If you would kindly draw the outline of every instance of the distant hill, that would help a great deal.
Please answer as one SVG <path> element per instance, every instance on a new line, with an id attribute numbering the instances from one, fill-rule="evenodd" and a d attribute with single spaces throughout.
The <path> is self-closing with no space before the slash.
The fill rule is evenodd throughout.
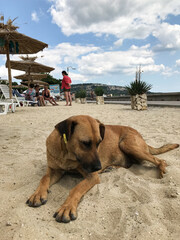
<path id="1" fill-rule="evenodd" d="M 96 87 L 101 86 L 104 90 L 104 94 L 107 95 L 112 94 L 114 96 L 126 95 L 128 94 L 125 88 L 125 87 L 120 86 L 110 85 L 94 83 L 87 83 L 83 84 L 72 84 L 71 87 L 71 92 L 74 93 L 80 90 L 81 89 L 82 89 L 86 90 L 87 94 L 87 96 L 90 96 L 91 91 L 94 91 Z"/>

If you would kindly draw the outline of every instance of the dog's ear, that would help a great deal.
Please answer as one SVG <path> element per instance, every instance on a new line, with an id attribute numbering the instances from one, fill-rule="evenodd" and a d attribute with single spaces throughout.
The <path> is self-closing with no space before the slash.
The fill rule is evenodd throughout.
<path id="1" fill-rule="evenodd" d="M 104 139 L 105 131 L 105 125 L 101 123 L 98 119 L 95 120 L 99 123 L 100 133 L 102 140 Z"/>
<path id="2" fill-rule="evenodd" d="M 55 127 L 59 132 L 61 135 L 62 137 L 64 133 L 66 136 L 67 141 L 69 140 L 73 133 L 76 125 L 77 125 L 77 122 L 69 120 L 68 118 L 67 120 L 65 120 L 57 124 Z"/>
<path id="3" fill-rule="evenodd" d="M 105 128 L 104 124 L 100 123 L 99 127 L 100 129 L 100 134 L 103 141 L 105 133 Z"/>

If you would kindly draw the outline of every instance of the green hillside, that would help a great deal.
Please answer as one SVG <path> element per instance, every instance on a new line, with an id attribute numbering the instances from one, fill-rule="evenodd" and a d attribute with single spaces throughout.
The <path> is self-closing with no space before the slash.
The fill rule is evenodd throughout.
<path id="1" fill-rule="evenodd" d="M 126 92 L 125 87 L 112 85 L 100 84 L 96 83 L 96 84 L 91 83 L 88 83 L 84 84 L 72 84 L 71 87 L 71 92 L 74 93 L 80 90 L 81 89 L 82 89 L 86 90 L 87 94 L 87 96 L 90 96 L 91 91 L 94 91 L 96 87 L 101 86 L 103 88 L 105 96 L 106 95 L 110 95 L 111 93 L 113 97 L 114 96 L 127 95 L 127 90 Z"/>

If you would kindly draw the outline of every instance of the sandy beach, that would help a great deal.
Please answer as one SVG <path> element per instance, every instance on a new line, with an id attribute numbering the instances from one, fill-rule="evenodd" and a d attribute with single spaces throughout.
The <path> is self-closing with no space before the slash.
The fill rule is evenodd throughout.
<path id="1" fill-rule="evenodd" d="M 79 104 L 73 103 L 73 107 L 64 107 L 65 102 L 60 102 L 59 106 L 33 107 L 17 108 L 15 113 L 9 113 L 0 117 L 0 240 L 7 240 L 57 240 L 61 239 L 66 240 L 107 240 L 111 239 L 116 240 L 178 240 L 180 235 L 180 148 L 171 151 L 158 156 L 168 162 L 167 172 L 162 180 L 158 178 L 157 168 L 153 164 L 135 165 L 128 169 L 121 168 L 100 174 L 101 183 L 97 185 L 84 196 L 78 207 L 78 219 L 67 224 L 56 222 L 52 215 L 60 207 L 68 195 L 69 190 L 75 186 L 82 179 L 77 176 L 65 176 L 56 184 L 52 186 L 46 204 L 38 208 L 30 208 L 25 203 L 29 196 L 34 192 L 46 170 L 46 152 L 45 141 L 57 123 L 73 115 L 86 114 L 98 119 L 105 124 L 115 124 L 131 126 L 140 132 L 148 144 L 157 147 L 167 143 L 180 143 L 180 110 L 176 108 L 149 107 L 147 111 L 132 111 L 129 106 L 108 104 L 104 105 L 88 104 Z"/>

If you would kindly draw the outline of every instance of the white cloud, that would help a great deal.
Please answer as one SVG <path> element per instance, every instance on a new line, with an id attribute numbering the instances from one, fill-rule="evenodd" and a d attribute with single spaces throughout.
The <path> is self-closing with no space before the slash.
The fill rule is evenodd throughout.
<path id="1" fill-rule="evenodd" d="M 39 53 L 38 56 L 44 55 L 45 57 L 40 59 L 41 63 L 46 64 L 48 64 L 47 63 L 53 67 L 54 67 L 58 64 L 65 64 L 66 67 L 71 64 L 77 62 L 80 56 L 88 54 L 92 52 L 95 52 L 100 50 L 100 48 L 94 46 L 88 45 L 90 46 L 83 46 L 76 44 L 78 45 L 72 45 L 69 43 L 60 43 L 62 44 L 58 44 L 55 48 L 49 48 L 44 50 L 43 53 Z"/>
<path id="2" fill-rule="evenodd" d="M 72 45 L 69 43 L 62 43 L 53 48 L 50 47 L 42 52 L 37 54 L 38 57 L 37 62 L 50 66 L 55 68 L 56 69 L 49 74 L 51 74 L 58 79 L 63 77 L 62 76 L 61 74 L 62 70 L 67 70 L 68 65 L 69 66 L 76 67 L 78 71 L 80 71 L 81 61 L 82 56 L 85 56 L 97 51 L 99 52 L 102 50 L 98 47 L 96 47 L 92 45 L 87 46 L 77 45 Z M 75 73 L 76 71 L 70 69 L 70 73 L 73 78 L 73 81 L 87 81 L 89 77 L 87 77 L 81 73 Z M 40 57 L 43 56 L 45 57 Z"/>
<path id="3" fill-rule="evenodd" d="M 72 78 L 74 83 L 80 82 L 84 82 L 93 79 L 97 77 L 105 77 L 113 75 L 134 75 L 137 67 L 140 63 L 144 72 L 155 73 L 159 72 L 167 76 L 170 71 L 163 64 L 157 65 L 154 61 L 154 54 L 152 50 L 150 50 L 150 45 L 148 44 L 140 47 L 133 45 L 126 51 L 104 51 L 100 48 L 92 45 L 88 46 L 76 45 L 72 45 L 69 43 L 63 43 L 58 45 L 54 48 L 50 47 L 41 52 L 37 53 L 38 59 L 37 57 L 36 61 L 45 65 L 56 68 L 50 74 L 59 79 L 63 77 L 61 74 L 62 70 L 66 70 L 69 65 L 76 68 L 75 70 L 70 69 L 70 74 Z M 0 69 L 2 76 L 7 78 L 7 69 L 3 66 L 1 66 Z M 12 75 L 13 77 L 24 72 L 12 70 Z M 18 56 L 14 55 L 10 60 L 19 60 Z"/>
<path id="4" fill-rule="evenodd" d="M 0 70 L 1 76 L 0 74 L 1 79 L 8 79 L 8 69 L 4 66 L 6 65 L 2 65 L 0 66 Z M 16 82 L 17 81 L 19 80 L 15 80 L 14 77 L 15 76 L 25 73 L 23 71 L 15 70 L 11 69 L 12 80 L 13 78 Z"/>
<path id="5" fill-rule="evenodd" d="M 117 47 L 122 46 L 123 42 L 123 39 L 120 39 L 116 41 L 115 40 L 114 45 Z"/>
<path id="6" fill-rule="evenodd" d="M 171 69 L 173 68 L 167 67 L 166 67 L 162 73 L 162 75 L 166 76 L 164 77 L 169 77 L 175 75 L 180 74 L 180 72 L 176 70 Z"/>
<path id="7" fill-rule="evenodd" d="M 63 43 L 58 45 L 53 49 L 46 49 L 41 53 L 38 54 L 39 58 L 36 60 L 41 63 L 56 68 L 52 73 L 53 77 L 61 78 L 61 71 L 65 69 L 66 70 L 67 66 L 72 66 L 76 68 L 76 71 L 72 70 L 70 72 L 71 76 L 73 76 L 73 80 L 78 81 L 86 81 L 89 79 L 95 78 L 97 76 L 105 76 L 113 74 L 124 74 L 129 75 L 134 74 L 137 66 L 141 64 L 144 71 L 149 72 L 161 72 L 165 69 L 164 65 L 156 65 L 154 61 L 154 56 L 153 52 L 149 49 L 150 45 L 139 47 L 132 45 L 130 49 L 126 51 L 109 51 L 105 52 L 100 48 L 92 46 L 71 45 L 70 43 Z M 39 57 L 44 54 L 43 58 Z"/>
<path id="8" fill-rule="evenodd" d="M 176 61 L 176 66 L 180 67 L 180 59 L 179 59 L 177 60 Z"/>
<path id="9" fill-rule="evenodd" d="M 159 27 L 158 29 L 154 30 L 153 35 L 154 36 L 159 39 L 160 42 L 161 43 L 154 47 L 154 50 L 158 51 L 163 50 L 173 50 L 180 49 L 180 25 L 171 25 L 167 23 L 162 23 Z"/>
<path id="10" fill-rule="evenodd" d="M 153 52 L 148 49 L 145 48 L 147 47 L 139 47 L 133 46 L 127 51 L 112 51 L 95 53 L 91 53 L 88 55 L 82 57 L 80 61 L 81 65 L 79 66 L 81 73 L 91 75 L 99 75 L 114 74 L 121 73 L 132 74 L 136 71 L 136 65 L 137 67 L 140 63 L 144 68 L 145 66 L 147 71 L 157 71 L 158 67 L 159 68 L 159 72 L 162 68 L 157 66 L 159 65 L 155 65 L 153 58 Z"/>
<path id="11" fill-rule="evenodd" d="M 0 75 L 1 79 L 7 79 L 8 72 L 7 68 L 3 65 L 1 67 L 0 65 L 0 69 L 1 77 Z"/>
<path id="12" fill-rule="evenodd" d="M 38 22 L 39 20 L 39 18 L 36 12 L 37 11 L 33 11 L 31 15 L 32 21 Z"/>
<path id="13" fill-rule="evenodd" d="M 77 33 L 81 34 L 90 32 L 96 34 L 96 36 L 103 34 L 112 34 L 119 38 L 124 39 L 130 38 L 143 39 L 149 36 L 153 31 L 157 32 L 161 26 L 161 22 L 165 20 L 169 14 L 176 15 L 180 14 L 180 4 L 179 0 L 143 0 L 131 0 L 127 1 L 121 0 L 99 0 L 93 1 L 75 0 L 77 1 L 69 0 L 49 0 L 52 4 L 50 11 L 54 22 L 61 28 L 62 32 L 68 36 Z"/>

